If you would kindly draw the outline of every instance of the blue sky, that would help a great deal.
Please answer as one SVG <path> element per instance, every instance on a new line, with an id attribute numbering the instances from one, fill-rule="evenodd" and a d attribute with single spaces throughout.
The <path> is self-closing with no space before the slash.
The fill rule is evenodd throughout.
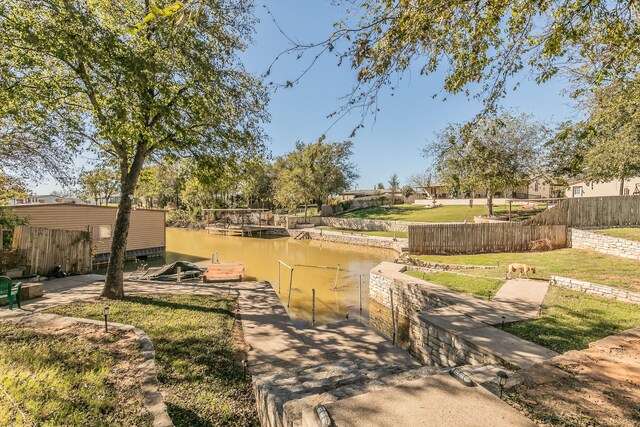
<path id="1" fill-rule="evenodd" d="M 429 161 L 421 156 L 421 149 L 434 134 L 448 123 L 468 120 L 482 108 L 479 101 L 461 96 L 448 96 L 447 101 L 432 98 L 433 93 L 442 93 L 443 74 L 434 74 L 426 77 L 410 71 L 404 77 L 394 95 L 385 92 L 379 99 L 380 111 L 375 118 L 367 117 L 364 126 L 352 140 L 354 144 L 354 160 L 361 176 L 357 182 L 357 188 L 370 188 L 378 182 L 386 183 L 394 172 L 403 182 L 409 175 L 426 169 Z M 268 145 L 273 155 L 281 155 L 291 150 L 296 140 L 314 141 L 327 130 L 334 120 L 325 117 L 341 105 L 340 97 L 346 94 L 355 82 L 355 73 L 347 66 L 338 67 L 336 56 L 326 55 L 317 62 L 298 84 L 292 88 L 279 90 L 272 94 L 268 109 L 272 120 L 264 127 L 269 138 Z M 332 30 L 332 24 L 342 18 L 344 11 L 327 0 L 278 0 L 267 3 L 271 11 L 286 34 L 304 43 L 325 39 Z M 541 85 L 522 77 L 519 90 L 509 94 L 503 103 L 505 107 L 532 114 L 540 120 L 550 124 L 575 116 L 570 99 L 562 94 L 565 84 L 560 79 Z M 248 70 L 257 74 L 263 73 L 279 53 L 289 46 L 288 42 L 278 30 L 263 6 L 264 2 L 257 2 L 256 14 L 260 21 L 256 28 L 254 43 L 242 56 Z M 269 79 L 280 82 L 295 79 L 307 64 L 311 57 L 298 61 L 291 55 L 277 62 Z M 345 141 L 362 117 L 355 112 L 344 118 L 327 133 L 327 141 Z M 46 193 L 58 187 L 54 182 L 40 184 L 35 188 L 38 193 Z"/>
<path id="2" fill-rule="evenodd" d="M 388 92 L 380 98 L 380 111 L 374 121 L 373 117 L 367 118 L 365 125 L 352 140 L 354 144 L 354 159 L 361 176 L 357 183 L 359 188 L 369 188 L 379 181 L 386 184 L 393 173 L 397 173 L 402 182 L 409 174 L 427 169 L 429 161 L 421 156 L 421 149 L 435 133 L 448 123 L 468 120 L 482 109 L 479 101 L 462 96 L 448 97 L 447 101 L 432 98 L 433 93 L 442 93 L 443 75 L 420 76 L 416 71 L 405 75 L 393 97 Z M 340 105 L 340 97 L 346 94 L 355 82 L 355 73 L 347 66 L 337 67 L 337 57 L 329 55 L 317 62 L 300 83 L 289 89 L 282 89 L 273 94 L 269 107 L 271 122 L 264 127 L 271 139 L 268 145 L 276 156 L 291 150 L 296 139 L 312 141 L 318 138 L 334 121 L 325 117 Z M 331 33 L 333 23 L 341 18 L 343 11 L 325 0 L 309 0 L 301 1 L 280 0 L 269 3 L 269 8 L 286 34 L 304 42 L 321 40 Z M 569 97 L 561 95 L 566 84 L 558 79 L 540 86 L 529 79 L 521 78 L 521 85 L 518 90 L 509 94 L 503 103 L 505 107 L 532 114 L 538 119 L 551 124 L 575 116 Z M 288 46 L 287 40 L 281 35 L 261 4 L 257 4 L 256 12 L 261 21 L 257 27 L 256 42 L 246 53 L 245 62 L 248 69 L 255 72 L 263 72 L 276 55 Z M 308 61 L 296 61 L 295 57 L 287 57 L 278 62 L 270 78 L 281 82 L 294 79 Z M 353 113 L 334 126 L 327 135 L 327 140 L 346 140 L 361 118 L 360 113 Z"/>

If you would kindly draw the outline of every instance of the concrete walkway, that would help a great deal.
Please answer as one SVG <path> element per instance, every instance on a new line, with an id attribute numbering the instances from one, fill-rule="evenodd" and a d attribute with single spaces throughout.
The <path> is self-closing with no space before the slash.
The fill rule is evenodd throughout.
<path id="1" fill-rule="evenodd" d="M 408 427 L 418 425 L 459 426 L 474 425 L 513 426 L 532 426 L 527 419 L 482 388 L 461 386 L 440 368 L 419 366 L 406 352 L 395 347 L 384 338 L 357 322 L 351 321 L 304 330 L 294 329 L 285 309 L 271 286 L 264 282 L 246 282 L 226 284 L 147 282 L 124 281 L 126 294 L 160 294 L 173 293 L 203 295 L 229 292 L 237 297 L 249 365 L 253 377 L 259 414 L 262 426 L 319 426 L 313 411 L 318 404 L 325 404 L 338 427 L 367 425 Z M 25 302 L 23 310 L 39 310 L 56 305 L 99 296 L 103 278 L 98 275 L 54 280 L 45 283 L 44 298 Z M 486 418 L 487 423 L 465 423 L 465 413 Z"/>
<path id="2" fill-rule="evenodd" d="M 502 364 L 516 369 L 527 368 L 559 355 L 553 351 L 500 330 L 500 325 L 531 319 L 537 317 L 548 288 L 548 282 L 519 279 L 509 280 L 501 287 L 492 300 L 488 301 L 450 290 L 444 287 L 404 274 L 406 265 L 384 262 L 372 269 L 399 282 L 420 286 L 421 291 L 446 303 L 446 307 L 423 309 L 418 316 L 421 321 L 454 335 L 467 344 L 483 352 L 495 356 Z"/>

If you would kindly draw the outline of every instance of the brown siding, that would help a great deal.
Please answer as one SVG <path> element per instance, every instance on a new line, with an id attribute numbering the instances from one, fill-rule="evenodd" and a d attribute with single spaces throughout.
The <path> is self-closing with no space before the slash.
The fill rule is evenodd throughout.
<path id="1" fill-rule="evenodd" d="M 98 225 L 111 225 L 113 230 L 115 222 L 117 208 L 86 205 L 68 204 L 47 204 L 40 205 L 15 206 L 11 207 L 18 216 L 29 219 L 28 226 L 55 229 L 78 230 L 88 230 L 93 231 Z M 131 224 L 127 244 L 127 251 L 132 250 L 161 247 L 165 247 L 165 210 L 136 209 L 131 212 Z M 95 248 L 95 254 L 109 253 L 112 238 L 102 239 L 97 239 L 94 234 L 93 244 Z"/>

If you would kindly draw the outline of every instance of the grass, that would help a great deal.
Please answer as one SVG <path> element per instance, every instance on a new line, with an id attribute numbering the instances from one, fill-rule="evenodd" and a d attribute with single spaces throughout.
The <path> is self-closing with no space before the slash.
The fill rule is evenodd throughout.
<path id="1" fill-rule="evenodd" d="M 479 298 L 488 299 L 491 294 L 495 295 L 495 293 L 505 282 L 502 280 L 484 277 L 471 277 L 455 273 L 441 272 L 435 272 L 407 271 L 405 274 L 436 284 L 444 286 L 458 292 L 470 294 Z"/>
<path id="2" fill-rule="evenodd" d="M 515 335 L 561 353 L 570 350 L 579 350 L 587 348 L 589 343 L 640 325 L 640 311 L 637 305 L 619 302 L 574 291 L 554 287 L 550 287 L 544 301 L 542 314 L 539 318 L 507 325 L 505 330 Z"/>
<path id="3" fill-rule="evenodd" d="M 233 299 L 221 296 L 160 295 L 152 297 L 132 296 L 120 301 L 110 301 L 110 319 L 115 322 L 135 325 L 146 331 L 155 346 L 158 377 L 169 413 L 176 426 L 202 426 L 223 425 L 236 426 L 259 425 L 249 379 L 243 378 L 243 371 L 240 361 L 238 344 L 234 336 Z M 100 319 L 104 301 L 91 301 L 56 307 L 49 311 L 68 316 Z"/>
<path id="4" fill-rule="evenodd" d="M 78 335 L 52 334 L 14 325 L 2 324 L 0 328 L 0 382 L 3 393 L 0 394 L 0 425 L 22 425 L 26 426 L 43 425 L 106 426 L 149 426 L 153 423 L 150 416 L 144 409 L 138 399 L 140 388 L 137 384 L 125 386 L 116 366 L 127 361 L 129 357 L 109 346 L 120 338 L 114 335 L 95 334 L 95 328 L 84 330 Z"/>
<path id="5" fill-rule="evenodd" d="M 611 228 L 613 229 L 593 230 L 594 232 L 600 234 L 604 234 L 613 237 L 626 239 L 630 240 L 639 241 L 640 243 L 640 228 Z"/>
<path id="6" fill-rule="evenodd" d="M 640 325 L 640 311 L 637 305 L 625 303 L 551 286 L 544 300 L 541 316 L 534 319 L 506 325 L 505 330 L 517 336 L 561 353 L 571 350 L 579 350 L 587 348 L 589 343 Z M 487 299 L 490 290 L 493 295 L 505 281 L 485 277 L 445 272 L 425 273 L 418 271 L 411 271 L 404 273 L 454 290 Z"/>
<path id="7" fill-rule="evenodd" d="M 588 281 L 640 293 L 640 263 L 635 260 L 625 259 L 592 251 L 572 249 L 561 249 L 547 252 L 513 253 L 501 253 L 466 255 L 422 255 L 417 258 L 427 261 L 456 264 L 487 265 L 495 265 L 500 267 L 496 269 L 482 269 L 467 271 L 476 275 L 497 278 L 504 278 L 506 271 L 506 266 L 511 263 L 525 263 L 536 267 L 536 274 L 529 274 L 534 278 L 548 279 L 551 275 L 555 275 Z"/>
<path id="8" fill-rule="evenodd" d="M 358 234 L 376 236 L 383 237 L 387 237 L 408 238 L 408 232 L 379 231 L 359 230 L 343 228 L 327 227 L 321 227 L 322 229 L 331 231 L 335 231 L 344 233 L 349 234 Z"/>
<path id="9" fill-rule="evenodd" d="M 471 209 L 467 206 L 443 206 L 429 209 L 421 205 L 395 205 L 392 207 L 386 206 L 368 207 L 355 210 L 339 215 L 339 217 L 348 218 L 375 219 L 404 221 L 419 222 L 465 222 L 473 222 L 475 216 L 480 216 L 489 214 L 485 205 L 474 205 Z M 504 206 L 496 206 L 494 209 L 494 215 L 504 215 L 508 213 L 508 207 Z M 519 206 L 513 205 L 513 213 L 521 210 Z"/>

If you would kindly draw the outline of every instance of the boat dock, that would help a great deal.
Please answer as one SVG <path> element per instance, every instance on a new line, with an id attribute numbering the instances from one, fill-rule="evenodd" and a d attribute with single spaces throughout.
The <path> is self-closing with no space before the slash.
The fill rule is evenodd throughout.
<path id="1" fill-rule="evenodd" d="M 243 224 L 239 225 L 229 224 L 211 224 L 205 227 L 207 231 L 212 234 L 232 235 L 247 236 L 251 236 L 265 234 L 286 234 L 286 227 L 270 225 L 259 225 Z"/>

